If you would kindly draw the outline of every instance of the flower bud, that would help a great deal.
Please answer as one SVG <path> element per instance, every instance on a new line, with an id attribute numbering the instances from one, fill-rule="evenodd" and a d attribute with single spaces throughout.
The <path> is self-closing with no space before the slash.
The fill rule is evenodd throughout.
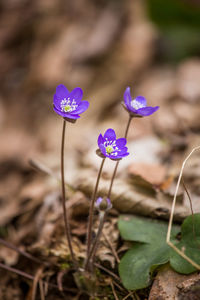
<path id="1" fill-rule="evenodd" d="M 112 207 L 112 205 L 110 199 L 105 197 L 101 198 L 103 197 L 99 197 L 96 201 L 95 203 L 95 207 L 100 211 L 107 211 L 111 209 Z"/>

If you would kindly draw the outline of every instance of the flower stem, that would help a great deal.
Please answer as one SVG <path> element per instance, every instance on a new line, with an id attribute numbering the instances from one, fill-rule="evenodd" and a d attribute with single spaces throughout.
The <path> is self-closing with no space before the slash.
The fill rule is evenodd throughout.
<path id="1" fill-rule="evenodd" d="M 100 239 L 102 232 L 103 229 L 104 223 L 106 216 L 106 211 L 100 211 L 100 212 L 99 216 L 100 220 L 98 231 L 93 244 L 92 247 L 92 248 L 87 258 L 86 264 L 85 265 L 85 269 L 88 270 L 90 259 L 95 256 L 95 254 L 97 249 L 98 243 Z"/>
<path id="2" fill-rule="evenodd" d="M 72 240 L 70 232 L 70 227 L 66 209 L 65 202 L 65 186 L 64 167 L 64 153 L 65 135 L 66 122 L 67 121 L 63 120 L 62 138 L 61 147 L 61 175 L 62 193 L 62 200 L 63 212 L 65 227 L 65 232 L 68 243 L 69 248 L 72 260 L 75 266 L 77 266 L 77 262 L 76 262 L 72 246 L 72 244 L 71 240 Z"/>
<path id="3" fill-rule="evenodd" d="M 104 163 L 106 158 L 103 158 L 101 163 L 99 171 L 96 182 L 95 188 L 93 193 L 91 202 L 90 206 L 89 215 L 88 225 L 87 238 L 87 261 L 89 256 L 91 245 L 92 231 L 93 219 L 94 209 L 94 205 L 96 198 L 98 188 L 101 175 Z"/>
<path id="4" fill-rule="evenodd" d="M 111 199 L 110 198 L 111 194 L 114 180 L 117 172 L 118 166 L 120 161 L 119 159 L 116 163 L 114 171 L 112 176 L 110 185 L 109 190 L 107 196 L 107 198 Z M 129 118 L 126 128 L 124 138 L 127 138 L 128 132 L 132 118 L 134 118 L 130 115 L 129 114 Z"/>

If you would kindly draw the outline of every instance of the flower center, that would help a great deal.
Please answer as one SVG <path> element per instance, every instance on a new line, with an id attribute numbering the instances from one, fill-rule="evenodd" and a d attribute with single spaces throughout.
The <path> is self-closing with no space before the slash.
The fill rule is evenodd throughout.
<path id="1" fill-rule="evenodd" d="M 65 107 L 64 105 L 64 111 L 67 112 L 68 112 L 72 111 L 72 107 L 70 105 L 66 105 Z"/>
<path id="2" fill-rule="evenodd" d="M 107 155 L 108 154 L 109 154 L 113 152 L 114 150 L 112 146 L 108 145 L 106 148 Z"/>
<path id="3" fill-rule="evenodd" d="M 136 110 L 144 107 L 146 106 L 135 99 L 134 98 L 131 102 L 131 106 L 135 109 L 136 109 Z"/>
<path id="4" fill-rule="evenodd" d="M 76 103 L 75 99 L 72 100 L 72 102 L 70 98 L 65 99 L 67 98 L 64 98 L 60 103 L 61 111 L 64 112 L 71 112 L 75 110 L 77 110 L 75 109 L 79 106 Z"/>

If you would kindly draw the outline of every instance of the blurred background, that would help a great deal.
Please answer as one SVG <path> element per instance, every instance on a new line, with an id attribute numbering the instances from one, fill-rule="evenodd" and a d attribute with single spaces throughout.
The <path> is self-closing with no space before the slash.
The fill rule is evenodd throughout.
<path id="1" fill-rule="evenodd" d="M 157 105 L 161 107 L 159 113 L 135 124 L 135 129 L 133 133 L 135 137 L 152 132 L 152 127 L 166 138 L 170 135 L 184 135 L 185 131 L 198 132 L 200 125 L 199 119 L 200 111 L 200 86 L 199 82 L 200 74 L 200 2 L 196 0 L 149 0 L 145 1 L 137 0 L 103 0 L 99 1 L 79 0 L 72 1 L 62 0 L 37 0 L 33 1 L 21 0 L 2 0 L 0 4 L 0 125 L 1 142 L 0 156 L 3 160 L 7 157 L 29 157 L 34 153 L 46 153 L 58 150 L 60 140 L 61 120 L 52 109 L 52 101 L 56 86 L 61 83 L 65 84 L 69 90 L 79 86 L 84 90 L 84 98 L 90 101 L 90 108 L 76 125 L 69 128 L 73 133 L 70 138 L 72 143 L 80 143 L 79 136 L 84 136 L 80 149 L 96 143 L 96 137 L 99 131 L 114 126 L 121 135 L 125 129 L 120 125 L 128 119 L 126 113 L 120 106 L 125 88 L 130 85 L 133 97 L 139 94 L 146 97 L 149 105 Z"/>
<path id="2" fill-rule="evenodd" d="M 5 199 L 10 192 L 16 193 L 20 180 L 15 180 L 14 171 L 18 179 L 18 168 L 27 174 L 28 160 L 38 158 L 50 168 L 59 171 L 59 158 L 62 120 L 52 109 L 53 96 L 57 85 L 62 83 L 70 90 L 78 86 L 84 90 L 84 99 L 91 102 L 88 110 L 75 125 L 68 124 L 66 138 L 66 152 L 69 159 L 67 163 L 69 181 L 75 182 L 80 166 L 99 167 L 99 159 L 95 155 L 97 135 L 110 127 L 115 129 L 118 136 L 123 135 L 128 116 L 126 111 L 122 109 L 123 94 L 127 86 L 131 87 L 132 96 L 142 95 L 146 97 L 148 104 L 154 106 L 159 105 L 161 109 L 152 116 L 133 121 L 129 135 L 130 158 L 123 161 L 125 167 L 135 163 L 132 172 L 137 172 L 141 175 L 147 174 L 142 163 L 152 170 L 152 165 L 158 165 L 154 171 L 160 184 L 169 173 L 173 173 L 173 161 L 179 165 L 186 151 L 199 143 L 200 119 L 200 35 L 200 2 L 196 0 L 150 0 L 146 1 L 136 0 L 103 0 L 99 1 L 79 0 L 72 1 L 60 0 L 37 0 L 33 1 L 21 0 L 2 0 L 0 4 L 0 142 L 0 158 L 2 185 L 1 199 Z M 5 177 L 11 172 L 11 176 Z"/>

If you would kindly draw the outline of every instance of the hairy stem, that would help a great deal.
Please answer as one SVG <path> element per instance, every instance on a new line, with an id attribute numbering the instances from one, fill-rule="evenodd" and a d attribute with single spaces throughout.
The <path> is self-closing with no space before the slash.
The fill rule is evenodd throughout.
<path id="1" fill-rule="evenodd" d="M 87 271 L 89 266 L 90 260 L 93 256 L 94 258 L 97 249 L 98 243 L 100 239 L 102 232 L 104 224 L 104 223 L 106 216 L 106 212 L 104 211 L 100 211 L 100 216 L 99 214 L 100 221 L 98 231 L 93 244 L 88 256 L 87 259 L 85 266 L 85 268 Z"/>
<path id="2" fill-rule="evenodd" d="M 112 176 L 110 185 L 109 190 L 107 196 L 107 198 L 111 199 L 110 198 L 111 194 L 114 180 L 117 172 L 118 166 L 120 161 L 119 159 L 116 163 L 114 171 Z M 125 132 L 124 138 L 127 138 L 128 132 L 132 118 L 133 118 L 130 114 L 129 117 Z"/>
<path id="3" fill-rule="evenodd" d="M 104 163 L 106 158 L 103 158 L 101 163 L 97 178 L 95 188 L 92 197 L 90 206 L 89 215 L 88 225 L 87 238 L 87 261 L 89 256 L 91 246 L 92 232 L 93 219 L 94 209 L 94 205 L 96 198 L 97 193 L 100 179 Z"/>
<path id="4" fill-rule="evenodd" d="M 76 262 L 72 246 L 72 244 L 71 240 L 72 240 L 70 232 L 70 227 L 66 209 L 65 202 L 65 197 L 66 199 L 65 192 L 65 186 L 64 167 L 64 153 L 65 135 L 66 122 L 67 121 L 63 120 L 62 138 L 61 147 L 61 175 L 62 193 L 62 200 L 63 212 L 65 228 L 65 232 L 68 243 L 69 248 L 72 260 L 75 266 L 77 266 L 77 262 Z"/>

